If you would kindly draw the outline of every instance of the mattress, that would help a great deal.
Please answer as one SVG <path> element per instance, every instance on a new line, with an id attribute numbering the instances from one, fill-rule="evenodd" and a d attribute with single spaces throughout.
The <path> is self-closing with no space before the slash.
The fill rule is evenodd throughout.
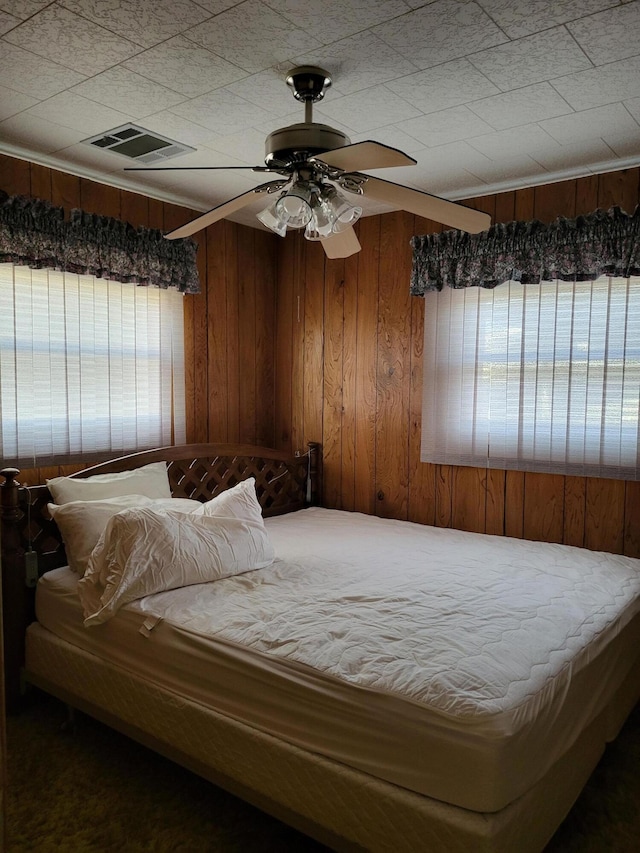
<path id="1" fill-rule="evenodd" d="M 76 578 L 66 569 L 48 573 L 38 586 L 37 619 L 45 629 L 155 684 L 284 740 L 394 784 L 467 809 L 489 812 L 500 810 L 534 786 L 604 710 L 636 661 L 640 635 L 640 561 L 573 548 L 427 527 L 355 514 L 313 508 L 265 522 L 278 559 L 272 567 L 219 581 L 150 596 L 124 608 L 111 622 L 86 629 L 75 590 Z"/>

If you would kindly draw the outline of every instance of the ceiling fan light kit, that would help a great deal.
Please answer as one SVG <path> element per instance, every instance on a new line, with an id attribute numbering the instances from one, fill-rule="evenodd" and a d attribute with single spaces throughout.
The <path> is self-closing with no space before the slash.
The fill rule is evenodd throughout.
<path id="1" fill-rule="evenodd" d="M 275 130 L 267 136 L 265 143 L 265 166 L 245 167 L 255 172 L 274 172 L 282 178 L 261 185 L 216 207 L 183 226 L 165 235 L 168 240 L 189 236 L 253 202 L 258 194 L 280 194 L 257 215 L 258 221 L 283 238 L 288 229 L 304 229 L 305 239 L 321 242 L 328 258 L 346 258 L 361 248 L 353 227 L 363 212 L 362 204 L 349 202 L 341 191 L 389 203 L 396 207 L 461 230 L 476 233 L 487 229 L 492 222 L 487 214 L 415 189 L 373 177 L 359 170 L 415 165 L 417 161 L 400 150 L 372 141 L 353 143 L 342 131 L 312 121 L 313 104 L 322 99 L 332 82 L 328 72 L 315 66 L 300 66 L 290 71 L 285 80 L 296 99 L 304 103 L 306 121 Z M 163 170 L 181 167 L 157 167 Z"/>

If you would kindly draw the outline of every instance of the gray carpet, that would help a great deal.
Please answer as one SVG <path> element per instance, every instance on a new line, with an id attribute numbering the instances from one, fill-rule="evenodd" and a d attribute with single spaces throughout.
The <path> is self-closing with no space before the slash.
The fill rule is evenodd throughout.
<path id="1" fill-rule="evenodd" d="M 213 850 L 228 853 L 326 853 L 326 848 L 82 714 L 74 734 L 60 731 L 66 712 L 60 704 L 36 692 L 23 713 L 8 720 L 8 853 L 97 853 L 101 851 L 122 851 L 126 853 L 208 853 Z M 618 740 L 609 748 L 577 803 L 547 848 L 546 853 L 625 853 L 640 849 L 640 706 L 629 720 Z"/>

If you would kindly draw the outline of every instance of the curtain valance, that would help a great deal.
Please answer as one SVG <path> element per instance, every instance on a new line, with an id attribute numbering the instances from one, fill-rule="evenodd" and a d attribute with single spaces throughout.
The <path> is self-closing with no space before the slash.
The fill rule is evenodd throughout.
<path id="1" fill-rule="evenodd" d="M 173 287 L 184 293 L 199 293 L 200 285 L 196 262 L 197 244 L 191 240 L 167 241 L 159 229 L 137 228 L 118 219 L 72 210 L 69 220 L 65 220 L 63 209 L 42 200 L 19 196 L 10 197 L 0 189 L 0 262 L 9 262 L 37 269 L 47 268 L 166 289 Z"/>
<path id="2" fill-rule="evenodd" d="M 627 276 L 640 274 L 640 205 L 631 216 L 617 207 L 569 219 L 561 217 L 549 225 L 538 221 L 516 221 L 505 224 L 496 224 L 483 233 L 471 234 L 459 231 L 449 231 L 412 238 L 413 258 L 411 294 L 422 295 L 428 291 L 474 286 L 492 288 L 506 281 L 513 280 L 526 284 L 552 280 L 575 281 L 595 280 L 601 276 Z"/>

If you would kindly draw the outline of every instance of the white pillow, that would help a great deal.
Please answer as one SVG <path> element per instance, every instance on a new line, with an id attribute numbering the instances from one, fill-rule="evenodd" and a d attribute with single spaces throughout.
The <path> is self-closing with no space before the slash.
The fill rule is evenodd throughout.
<path id="1" fill-rule="evenodd" d="M 106 622 L 125 604 L 152 594 L 181 587 L 208 582 L 268 566 L 273 562 L 274 552 L 263 524 L 231 518 L 160 511 L 147 507 L 121 511 L 109 520 L 103 536 L 91 555 L 86 573 L 78 583 L 78 591 L 84 610 L 86 627 Z"/>
<path id="2" fill-rule="evenodd" d="M 76 479 L 68 477 L 59 477 L 47 480 L 47 485 L 56 504 L 64 504 L 71 501 L 90 501 L 126 495 L 141 495 L 151 498 L 171 498 L 171 493 L 166 463 L 162 461 L 131 470 L 117 473 L 96 475 L 82 479 Z"/>
<path id="3" fill-rule="evenodd" d="M 196 515 L 200 514 L 213 517 L 232 517 L 263 524 L 262 509 L 257 498 L 254 477 L 250 477 L 202 504 L 200 508 L 195 510 Z"/>
<path id="4" fill-rule="evenodd" d="M 59 505 L 48 503 L 48 510 L 58 526 L 64 543 L 69 566 L 80 575 L 84 574 L 92 551 L 97 544 L 111 517 L 125 509 L 151 505 L 161 509 L 165 508 L 185 512 L 191 512 L 202 506 L 199 501 L 184 499 L 153 499 L 143 495 L 134 494 L 113 497 L 108 500 L 74 501 Z"/>

